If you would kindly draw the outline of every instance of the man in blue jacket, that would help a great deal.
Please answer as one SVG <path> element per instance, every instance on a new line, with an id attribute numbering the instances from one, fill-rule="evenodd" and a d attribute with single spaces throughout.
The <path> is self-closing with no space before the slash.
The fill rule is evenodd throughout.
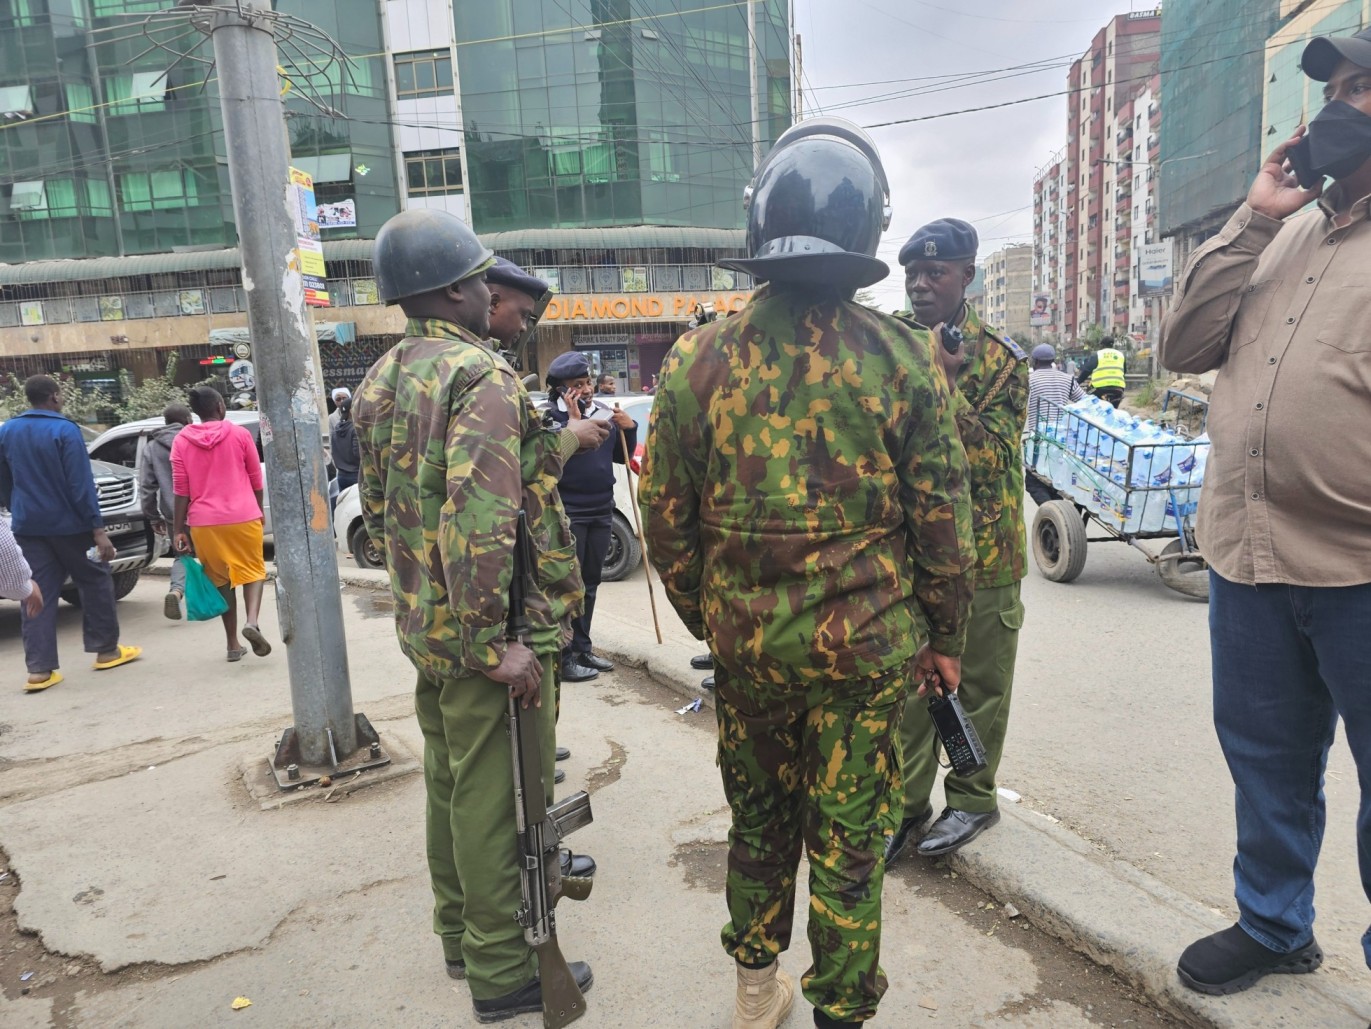
<path id="1" fill-rule="evenodd" d="M 137 659 L 142 648 L 120 644 L 110 562 L 117 553 L 103 525 L 89 457 L 79 428 L 62 414 L 61 386 L 50 376 L 36 374 L 24 382 L 30 409 L 0 427 L 0 503 L 11 511 L 11 527 L 45 601 L 40 611 L 31 617 L 25 607 L 21 614 L 21 629 L 28 673 L 25 692 L 41 691 L 62 681 L 57 653 L 56 616 L 60 590 L 68 577 L 81 595 L 85 651 L 96 654 L 95 670 L 111 669 Z M 86 556 L 93 544 L 99 560 Z"/>
<path id="2" fill-rule="evenodd" d="M 558 489 L 576 540 L 577 555 L 585 588 L 584 612 L 572 621 L 573 639 L 563 652 L 560 678 L 564 682 L 581 682 L 596 678 L 599 672 L 613 670 L 613 663 L 593 653 L 590 630 L 598 587 L 610 542 L 612 513 L 614 509 L 615 463 L 625 463 L 625 448 L 630 455 L 636 447 L 636 424 L 628 413 L 594 400 L 589 361 L 585 354 L 573 351 L 556 357 L 548 367 L 547 380 L 552 417 L 563 426 L 571 419 L 591 418 L 608 422 L 609 434 L 596 450 L 576 454 L 566 460 Z"/>

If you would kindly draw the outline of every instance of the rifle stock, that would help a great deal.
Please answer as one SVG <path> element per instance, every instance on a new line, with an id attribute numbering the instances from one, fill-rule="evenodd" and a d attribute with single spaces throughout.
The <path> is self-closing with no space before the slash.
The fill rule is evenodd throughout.
<path id="1" fill-rule="evenodd" d="M 578 793 L 551 808 L 547 807 L 540 733 L 536 710 L 523 711 L 517 699 L 510 697 L 508 705 L 513 766 L 517 844 L 523 905 L 515 916 L 538 957 L 545 1029 L 559 1029 L 585 1014 L 585 999 L 560 949 L 556 932 L 555 904 L 563 895 L 583 899 L 590 893 L 590 880 L 562 880 L 560 865 L 560 844 L 565 835 L 593 821 L 588 794 Z M 519 512 L 507 638 L 526 644 L 528 627 L 525 599 L 534 563 L 524 511 Z"/>

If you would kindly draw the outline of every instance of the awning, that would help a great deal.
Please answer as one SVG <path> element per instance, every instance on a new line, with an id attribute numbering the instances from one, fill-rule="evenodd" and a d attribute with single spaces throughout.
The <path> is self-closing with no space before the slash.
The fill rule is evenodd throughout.
<path id="1" fill-rule="evenodd" d="M 224 249 L 192 250 L 121 257 L 36 261 L 19 264 L 0 264 L 0 285 L 38 284 L 61 281 L 94 281 L 199 271 L 236 269 L 241 266 L 238 248 Z M 348 239 L 323 242 L 325 261 L 370 261 L 375 241 Z"/>
<path id="2" fill-rule="evenodd" d="M 316 322 L 314 326 L 317 340 L 324 342 L 335 342 L 341 344 L 355 343 L 357 338 L 356 324 L 352 322 L 335 323 L 329 322 Z M 231 345 L 241 342 L 251 343 L 250 330 L 245 326 L 240 327 L 218 328 L 209 330 L 209 344 Z"/>
<path id="3" fill-rule="evenodd" d="M 746 244 L 746 230 L 679 226 L 634 225 L 613 227 L 514 230 L 481 234 L 481 241 L 497 253 L 521 250 L 632 249 L 682 248 L 742 250 Z"/>
<path id="4" fill-rule="evenodd" d="M 329 183 L 350 181 L 352 177 L 352 156 L 348 153 L 293 157 L 290 162 L 291 166 L 310 175 L 315 183 Z"/>

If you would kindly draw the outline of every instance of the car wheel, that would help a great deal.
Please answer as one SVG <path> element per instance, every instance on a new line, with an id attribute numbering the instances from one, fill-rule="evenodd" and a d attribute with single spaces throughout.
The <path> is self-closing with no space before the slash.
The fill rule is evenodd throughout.
<path id="1" fill-rule="evenodd" d="M 115 599 L 119 600 L 124 598 L 133 590 L 140 578 L 141 568 L 117 573 L 112 576 L 114 589 Z"/>
<path id="2" fill-rule="evenodd" d="M 359 523 L 352 531 L 350 538 L 353 557 L 359 567 L 366 568 L 385 568 L 384 557 L 378 545 L 370 539 L 364 527 Z"/>
<path id="3" fill-rule="evenodd" d="M 642 557 L 642 549 L 632 527 L 624 517 L 616 511 L 611 518 L 610 543 L 602 569 L 602 581 L 617 581 L 626 577 L 638 566 Z"/>

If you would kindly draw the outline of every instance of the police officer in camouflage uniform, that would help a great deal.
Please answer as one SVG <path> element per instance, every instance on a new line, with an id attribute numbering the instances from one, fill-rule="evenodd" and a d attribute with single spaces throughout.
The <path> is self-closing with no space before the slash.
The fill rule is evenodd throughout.
<path id="1" fill-rule="evenodd" d="M 401 306 L 407 316 L 406 337 L 373 366 L 358 389 L 353 408 L 361 445 L 360 493 L 367 532 L 384 550 L 393 593 L 399 643 L 418 671 L 416 710 L 425 741 L 427 852 L 435 900 L 434 919 L 450 975 L 468 980 L 478 1021 L 488 1022 L 542 1009 L 536 958 L 512 915 L 521 904 L 520 871 L 514 859 L 515 814 L 506 697 L 538 710 L 545 770 L 554 767 L 553 665 L 582 596 L 570 530 L 555 490 L 563 461 L 581 447 L 598 445 L 604 430 L 587 421 L 585 430 L 545 431 L 513 369 L 485 343 L 491 298 L 483 276 L 494 259 L 463 221 L 445 212 L 415 209 L 390 218 L 377 235 L 374 263 L 381 299 Z M 537 591 L 528 597 L 532 648 L 505 639 L 517 514 L 525 509 L 536 554 Z M 591 986 L 590 968 L 580 962 L 570 965 L 583 990 Z"/>
<path id="2" fill-rule="evenodd" d="M 879 966 L 883 836 L 895 828 L 898 784 L 895 733 L 902 701 L 912 680 L 957 684 L 974 560 L 965 464 L 946 378 L 935 365 L 930 334 L 852 301 L 854 292 L 889 273 L 874 256 L 888 214 L 885 176 L 870 138 L 848 122 L 816 118 L 783 134 L 749 186 L 748 259 L 720 262 L 764 283 L 741 312 L 688 331 L 668 355 L 657 392 L 640 489 L 648 552 L 684 625 L 711 648 L 717 671 L 718 760 L 731 813 L 724 948 L 737 962 L 734 1029 L 775 1029 L 791 1009 L 794 987 L 776 960 L 790 946 L 798 862 L 802 848 L 809 854 L 811 965 L 800 981 L 818 1027 L 858 1025 L 873 1017 L 888 980 Z"/>
<path id="3" fill-rule="evenodd" d="M 914 323 L 921 327 L 954 326 L 965 342 L 953 353 L 939 343 L 937 350 L 950 381 L 955 384 L 957 426 L 968 457 L 977 558 L 975 584 L 959 698 L 987 751 L 988 768 L 968 778 L 949 773 L 944 782 L 946 808 L 916 849 L 924 856 L 951 853 L 999 821 L 995 780 L 1006 734 L 1018 635 L 1024 617 L 1019 585 L 1026 572 L 1021 437 L 1026 418 L 1029 371 L 1025 353 L 1016 343 L 985 325 L 964 295 L 974 276 L 978 240 L 973 226 L 956 219 L 941 219 L 919 229 L 900 251 Z M 938 764 L 938 742 L 926 704 L 907 703 L 901 730 L 904 788 L 903 821 L 887 843 L 886 858 L 890 863 L 932 815 L 931 796 Z"/>

